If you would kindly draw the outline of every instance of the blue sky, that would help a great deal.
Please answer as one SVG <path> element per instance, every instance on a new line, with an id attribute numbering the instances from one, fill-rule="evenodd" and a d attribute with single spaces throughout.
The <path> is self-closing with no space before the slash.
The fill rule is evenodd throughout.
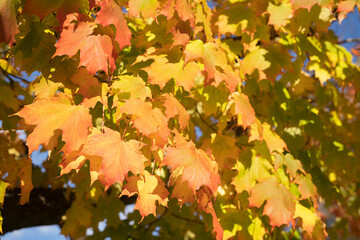
<path id="1" fill-rule="evenodd" d="M 67 240 L 64 236 L 60 234 L 60 230 L 59 226 L 55 225 L 51 225 L 49 226 L 45 226 L 28 228 L 14 231 L 8 233 L 1 237 L 2 240 L 45 240 L 51 239 L 52 240 Z M 360 31 L 359 24 L 360 22 L 359 13 L 357 10 L 353 13 L 349 13 L 347 17 L 341 24 L 334 22 L 330 28 L 339 36 L 339 40 L 342 40 L 350 38 L 360 38 Z M 32 156 L 35 165 L 41 165 L 42 161 L 47 160 L 47 153 L 34 152 Z M 357 44 L 355 43 L 347 43 L 342 45 L 349 50 Z M 133 206 L 129 206 L 124 213 L 127 214 L 133 210 Z M 107 223 L 103 222 L 99 224 L 99 229 L 104 229 Z M 127 217 L 122 212 L 120 216 L 121 220 Z M 28 77 L 31 80 L 35 79 L 37 74 Z M 89 229 L 87 233 L 91 235 L 91 230 Z"/>

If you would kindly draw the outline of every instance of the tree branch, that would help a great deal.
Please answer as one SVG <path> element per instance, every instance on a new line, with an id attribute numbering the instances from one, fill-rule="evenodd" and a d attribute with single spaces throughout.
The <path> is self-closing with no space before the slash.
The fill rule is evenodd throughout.
<path id="1" fill-rule="evenodd" d="M 53 190 L 49 188 L 37 188 L 33 189 L 30 195 L 29 203 L 23 205 L 19 205 L 20 193 L 21 192 L 19 188 L 14 189 L 6 192 L 3 208 L 1 210 L 1 214 L 4 220 L 3 223 L 3 232 L 4 234 L 8 232 L 23 228 L 56 224 L 61 225 L 62 217 L 75 199 L 75 192 L 67 193 L 66 189 L 57 189 Z M 136 202 L 136 197 L 128 197 L 124 196 L 119 199 L 125 204 L 130 204 Z"/>
<path id="2" fill-rule="evenodd" d="M 178 214 L 171 213 L 171 215 L 179 219 L 194 223 L 198 224 L 203 225 L 204 223 L 196 219 L 193 219 L 177 215 Z"/>
<path id="3" fill-rule="evenodd" d="M 337 44 L 351 43 L 358 42 L 360 43 L 360 38 L 347 38 L 349 39 L 345 39 L 340 41 L 339 40 Z"/>

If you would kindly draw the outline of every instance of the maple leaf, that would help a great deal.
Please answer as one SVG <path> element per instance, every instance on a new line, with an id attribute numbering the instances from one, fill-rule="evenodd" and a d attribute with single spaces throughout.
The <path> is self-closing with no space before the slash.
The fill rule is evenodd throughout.
<path id="1" fill-rule="evenodd" d="M 316 200 L 318 195 L 316 186 L 313 183 L 310 177 L 310 176 L 299 175 L 295 180 L 295 184 L 296 183 L 299 185 L 298 188 L 301 194 L 301 199 L 305 199 L 310 197 L 313 201 L 315 206 L 317 206 L 317 202 Z"/>
<path id="2" fill-rule="evenodd" d="M 251 192 L 249 199 L 249 206 L 252 207 L 254 206 L 259 208 L 265 200 L 266 202 L 263 213 L 270 217 L 270 223 L 273 227 L 277 226 L 281 226 L 283 224 L 288 224 L 292 221 L 295 211 L 295 206 L 296 204 L 294 195 L 290 193 L 288 189 L 283 185 L 277 182 L 277 181 L 274 177 L 270 177 L 255 185 Z"/>
<path id="3" fill-rule="evenodd" d="M 163 113 L 162 113 L 160 109 L 156 108 L 152 109 L 152 104 L 148 102 L 145 102 L 139 99 L 128 99 L 122 107 L 119 108 L 121 113 L 125 113 L 130 115 L 135 127 L 143 134 L 151 138 L 155 139 L 156 146 L 163 145 L 167 143 L 169 135 L 170 135 L 170 131 L 167 125 L 167 120 Z"/>
<path id="4" fill-rule="evenodd" d="M 70 97 L 60 92 L 58 95 L 49 99 L 39 99 L 33 103 L 25 106 L 22 110 L 15 114 L 25 119 L 25 124 L 30 125 L 35 125 L 34 129 L 27 139 L 27 144 L 29 148 L 29 154 L 38 149 L 39 144 L 44 144 L 49 151 L 56 145 L 54 142 L 60 134 L 58 130 L 62 130 L 62 138 L 66 143 L 65 152 L 69 153 L 80 148 L 82 144 L 84 144 L 88 135 L 88 128 L 92 126 L 92 122 L 91 117 L 87 108 L 81 105 L 75 106 Z"/>
<path id="5" fill-rule="evenodd" d="M 144 69 L 148 74 L 148 78 L 150 83 L 154 84 L 158 84 L 162 89 L 166 84 L 166 83 L 178 73 L 182 67 L 182 63 L 169 63 L 168 60 L 165 55 L 162 55 L 158 56 L 151 56 L 151 58 L 149 58 L 155 60 L 152 64 Z"/>
<path id="6" fill-rule="evenodd" d="M 144 219 L 145 216 L 152 214 L 156 217 L 156 202 L 166 207 L 168 202 L 168 197 L 169 193 L 165 186 L 165 184 L 158 176 L 152 175 L 148 171 L 144 171 L 144 176 L 132 176 L 127 179 L 128 183 L 125 185 L 121 195 L 131 196 L 138 193 L 138 197 L 134 209 L 138 209 L 142 218 L 140 222 Z"/>
<path id="7" fill-rule="evenodd" d="M 284 156 L 283 156 L 280 154 L 276 154 L 275 157 L 274 162 L 275 172 L 281 165 L 285 165 L 287 168 L 287 172 L 290 176 L 293 179 L 297 177 L 297 171 L 299 171 L 305 174 L 305 172 L 302 167 L 302 165 L 300 161 L 295 159 L 294 158 L 291 154 L 287 154 Z"/>
<path id="8" fill-rule="evenodd" d="M 68 14 L 66 22 L 69 24 L 64 24 L 64 28 L 60 36 L 59 40 L 55 43 L 56 51 L 54 56 L 69 55 L 70 57 L 74 56 L 77 52 L 85 46 L 87 37 L 92 34 L 94 29 L 97 26 L 93 23 L 87 22 L 80 22 L 77 24 L 71 22 L 77 20 L 76 15 L 72 14 Z"/>
<path id="9" fill-rule="evenodd" d="M 302 226 L 305 231 L 311 236 L 312 236 L 312 239 L 324 239 L 328 236 L 327 235 L 325 228 L 325 224 L 321 222 L 321 221 L 320 217 L 316 215 L 313 211 L 305 207 L 298 203 L 296 205 L 295 215 L 294 213 L 294 218 L 296 218 L 300 217 L 302 220 Z M 321 230 L 317 232 L 316 231 L 317 224 L 321 229 Z"/>
<path id="10" fill-rule="evenodd" d="M 137 17 L 141 14 L 143 17 L 148 18 L 155 18 L 156 14 L 156 11 L 159 5 L 159 4 L 157 0 L 130 0 L 129 3 L 129 10 L 128 10 L 130 15 Z"/>
<path id="11" fill-rule="evenodd" d="M 144 163 L 148 159 L 140 152 L 141 143 L 135 140 L 123 141 L 121 138 L 120 133 L 111 129 L 104 127 L 104 133 L 101 133 L 100 130 L 93 128 L 92 132 L 82 150 L 81 154 L 87 157 L 96 156 L 102 158 L 101 165 L 98 172 L 99 176 L 103 175 L 105 182 L 104 181 L 105 189 L 107 189 L 116 182 L 122 184 L 129 171 L 135 174 L 141 174 L 144 170 Z M 91 165 L 91 158 L 90 163 Z"/>
<path id="12" fill-rule="evenodd" d="M 273 169 L 272 168 L 271 164 L 265 159 L 261 157 L 252 156 L 251 161 L 251 167 L 247 168 L 238 160 L 236 164 L 233 169 L 238 171 L 238 173 L 233 179 L 231 183 L 235 186 L 237 193 L 241 193 L 244 190 L 250 193 L 252 188 L 255 186 L 256 182 L 267 178 L 271 176 L 269 171 Z M 247 156 L 240 155 L 240 160 Z M 249 153 L 244 152 L 243 154 L 248 154 Z M 255 155 L 255 152 L 251 153 Z"/>
<path id="13" fill-rule="evenodd" d="M 205 69 L 207 72 L 207 78 L 212 79 L 215 77 L 216 67 L 221 67 L 225 69 L 227 65 L 227 61 L 225 53 L 221 50 L 218 47 L 215 43 L 208 42 L 204 44 L 201 40 L 195 40 L 188 43 L 184 51 L 185 57 L 185 61 L 187 64 L 190 60 L 201 59 L 203 60 Z"/>
<path id="14" fill-rule="evenodd" d="M 9 183 L 2 181 L 0 181 L 0 205 L 2 206 L 4 202 L 5 195 L 7 187 L 9 186 Z M 2 231 L 1 232 L 2 234 Z"/>
<path id="15" fill-rule="evenodd" d="M 20 202 L 18 202 L 22 205 L 29 202 L 30 194 L 31 190 L 33 189 L 32 176 L 32 163 L 31 159 L 27 158 L 23 159 L 22 160 L 21 165 L 22 165 L 18 174 L 18 175 L 20 179 L 21 191 Z"/>
<path id="16" fill-rule="evenodd" d="M 144 101 L 148 98 L 152 97 L 150 88 L 146 86 L 145 82 L 140 77 L 136 77 L 127 75 L 121 75 L 119 80 L 114 81 L 111 87 L 113 93 L 130 93 L 130 97 L 126 97 L 128 98 L 135 99 L 133 98 L 138 98 Z"/>
<path id="17" fill-rule="evenodd" d="M 13 0 L 9 0 L 5 1 L 1 1 L 0 4 L 0 42 L 3 42 L 7 43 L 11 46 L 15 41 L 15 36 L 18 31 L 17 18 L 16 20 L 15 1 Z"/>
<path id="18" fill-rule="evenodd" d="M 199 209 L 204 211 L 207 213 L 212 215 L 213 231 L 214 232 L 216 233 L 216 239 L 218 240 L 222 240 L 223 238 L 223 229 L 219 222 L 212 202 L 210 197 L 210 194 L 205 191 L 203 189 L 198 192 L 198 199 L 197 201 Z"/>
<path id="19" fill-rule="evenodd" d="M 310 12 L 311 9 L 313 5 L 315 5 L 320 0 L 290 0 L 290 1 L 293 5 L 294 10 L 301 8 L 305 8 Z"/>
<path id="20" fill-rule="evenodd" d="M 176 0 L 175 7 L 176 11 L 177 11 L 180 18 L 184 21 L 191 19 L 194 17 L 194 14 L 189 3 L 185 0 Z"/>
<path id="21" fill-rule="evenodd" d="M 258 48 L 248 53 L 244 58 L 241 63 L 241 70 L 242 68 L 244 74 L 251 74 L 256 70 L 258 70 L 260 75 L 260 79 L 266 78 L 266 76 L 263 71 L 267 69 L 271 66 L 271 63 L 265 59 L 265 55 L 268 51 L 264 49 L 260 48 Z"/>
<path id="22" fill-rule="evenodd" d="M 179 120 L 180 127 L 183 129 L 187 126 L 189 119 L 189 115 L 185 108 L 184 107 L 175 97 L 169 94 L 165 94 L 163 95 L 167 98 L 166 99 L 163 105 L 166 107 L 166 111 L 165 112 L 166 116 L 168 119 L 173 118 L 177 115 Z"/>
<path id="23" fill-rule="evenodd" d="M 183 69 L 179 71 L 179 72 L 175 77 L 175 79 L 176 85 L 181 86 L 187 91 L 190 91 L 193 86 L 194 88 L 195 84 L 195 78 L 201 76 L 202 76 L 202 74 L 200 68 L 196 62 L 192 61 L 186 64 Z"/>
<path id="24" fill-rule="evenodd" d="M 284 149 L 287 149 L 287 146 L 285 142 L 274 132 L 270 129 L 270 125 L 266 123 L 263 123 L 263 138 L 265 141 L 270 151 L 270 152 L 277 151 L 280 153 L 282 153 Z"/>
<path id="25" fill-rule="evenodd" d="M 174 170 L 173 170 L 170 176 L 169 183 L 170 186 L 174 186 L 173 190 L 172 191 L 171 198 L 176 198 L 181 206 L 186 202 L 193 203 L 195 197 L 194 193 L 189 187 L 189 185 L 187 181 L 181 181 L 182 177 L 183 170 L 182 168 L 178 168 Z"/>
<path id="26" fill-rule="evenodd" d="M 236 92 L 231 95 L 231 99 L 235 106 L 234 112 L 238 117 L 237 116 L 238 125 L 241 125 L 245 127 L 245 128 L 249 126 L 255 122 L 255 112 L 249 101 L 249 99 L 247 95 L 240 93 Z"/>
<path id="27" fill-rule="evenodd" d="M 115 0 L 106 0 L 100 2 L 100 6 L 101 8 L 97 15 L 95 22 L 100 24 L 104 26 L 107 26 L 113 24 L 116 30 L 115 36 L 115 40 L 119 43 L 120 50 L 121 49 L 125 46 L 126 46 L 130 45 L 131 33 L 131 32 L 128 27 L 120 6 L 113 1 Z"/>
<path id="28" fill-rule="evenodd" d="M 235 159 L 237 158 L 239 153 L 239 149 L 235 147 L 236 141 L 237 140 L 233 138 L 225 135 L 222 135 L 218 134 L 213 138 L 211 140 L 210 148 L 213 155 L 220 168 L 230 168 L 231 162 L 227 160 L 230 159 Z M 206 149 L 206 142 L 204 142 L 203 149 Z"/>
<path id="29" fill-rule="evenodd" d="M 275 30 L 279 30 L 279 28 L 287 25 L 288 21 L 287 19 L 289 19 L 292 15 L 292 5 L 293 4 L 284 2 L 278 6 L 273 4 L 270 1 L 267 10 L 268 11 L 270 15 L 269 20 L 269 24 L 273 24 L 275 28 Z"/>
<path id="30" fill-rule="evenodd" d="M 74 56 L 80 49 L 80 61 L 79 65 L 86 67 L 90 74 L 95 74 L 99 70 L 104 70 L 106 73 L 108 70 L 108 65 L 111 72 L 115 69 L 115 62 L 113 54 L 113 47 L 112 42 L 110 37 L 105 35 L 91 35 L 93 31 L 96 26 L 96 24 L 88 22 L 79 22 L 77 25 L 73 23 L 69 25 L 67 29 L 66 28 L 62 31 L 59 39 L 55 45 L 56 49 L 55 56 L 67 55 L 71 57 Z M 70 13 L 66 18 L 71 19 L 75 16 Z"/>
<path id="31" fill-rule="evenodd" d="M 202 150 L 197 148 L 193 142 L 189 142 L 183 141 L 184 142 L 177 143 L 175 147 L 166 147 L 166 155 L 163 160 L 162 164 L 169 166 L 174 170 L 178 168 L 183 168 L 182 178 L 181 182 L 187 181 L 191 190 L 195 193 L 202 186 L 207 186 L 214 193 L 216 192 L 218 187 L 220 183 L 220 177 L 217 170 L 217 166 L 216 162 L 209 158 L 207 154 Z"/>
<path id="32" fill-rule="evenodd" d="M 80 51 L 80 61 L 79 66 L 85 66 L 89 72 L 89 73 L 94 74 L 99 70 L 104 70 L 105 72 L 112 72 L 115 68 L 115 60 L 113 54 L 113 47 L 112 42 L 110 37 L 106 35 L 92 35 L 87 37 L 86 43 Z M 108 71 L 108 65 L 110 70 Z"/>
<path id="33" fill-rule="evenodd" d="M 79 86 L 79 88 L 76 92 L 82 94 L 84 97 L 82 104 L 83 105 L 89 108 L 94 108 L 97 102 L 101 102 L 102 104 L 106 106 L 107 104 L 107 98 L 105 94 L 107 91 L 107 85 L 103 83 L 103 84 L 99 83 L 99 81 L 93 75 L 89 74 L 89 73 L 86 68 L 79 68 L 77 73 L 74 74 L 69 80 Z"/>
<path id="34" fill-rule="evenodd" d="M 65 235 L 70 235 L 76 237 L 80 237 L 83 233 L 80 232 L 85 231 L 89 227 L 90 227 L 93 215 L 87 207 L 86 202 L 81 200 L 78 200 L 73 203 L 69 209 L 68 208 L 65 214 L 66 220 L 64 224 L 61 229 L 61 233 Z"/>

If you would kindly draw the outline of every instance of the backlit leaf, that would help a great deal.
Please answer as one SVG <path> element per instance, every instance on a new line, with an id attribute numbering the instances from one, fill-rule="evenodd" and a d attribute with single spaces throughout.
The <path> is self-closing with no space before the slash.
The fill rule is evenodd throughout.
<path id="1" fill-rule="evenodd" d="M 21 111 L 15 114 L 25 119 L 25 124 L 35 126 L 34 129 L 27 139 L 27 143 L 30 153 L 38 149 L 39 145 L 42 144 L 50 151 L 56 144 L 54 143 L 61 132 L 55 130 L 61 130 L 62 134 L 62 138 L 66 143 L 66 153 L 70 153 L 71 151 L 78 150 L 85 142 L 88 135 L 88 128 L 92 126 L 91 116 L 88 109 L 81 105 L 75 106 L 72 102 L 71 98 L 62 93 L 60 93 L 54 97 L 47 99 L 39 99 L 32 104 L 25 106 Z"/>

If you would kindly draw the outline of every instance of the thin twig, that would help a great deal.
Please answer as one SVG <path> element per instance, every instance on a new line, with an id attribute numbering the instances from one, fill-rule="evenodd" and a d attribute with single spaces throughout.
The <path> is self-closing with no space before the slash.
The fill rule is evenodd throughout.
<path id="1" fill-rule="evenodd" d="M 337 42 L 337 44 L 351 43 L 356 42 L 360 42 L 360 38 L 347 38 L 349 39 L 345 39 Z"/>
<path id="2" fill-rule="evenodd" d="M 7 72 L 2 68 L 0 67 L 2 74 L 6 75 L 4 76 L 10 79 L 11 78 L 15 78 L 21 81 L 26 84 L 29 84 L 30 82 L 23 78 L 19 76 L 11 74 Z"/>
<path id="3" fill-rule="evenodd" d="M 201 121 L 208 127 L 215 132 L 217 132 L 217 130 L 211 125 L 204 120 L 206 119 L 203 119 L 196 106 L 195 109 L 195 110 L 197 114 L 198 114 Z"/>
<path id="4" fill-rule="evenodd" d="M 177 215 L 178 214 L 171 213 L 171 215 L 179 219 L 181 219 L 189 222 L 196 223 L 202 225 L 203 225 L 203 222 L 199 221 L 201 220 L 193 219 L 189 218 Z"/>
<path id="5" fill-rule="evenodd" d="M 151 229 L 152 226 L 157 222 L 162 219 L 167 212 L 168 211 L 168 207 L 167 209 L 166 207 L 164 213 L 153 221 L 148 224 L 148 228 L 144 229 L 143 233 L 145 233 L 150 229 Z"/>

